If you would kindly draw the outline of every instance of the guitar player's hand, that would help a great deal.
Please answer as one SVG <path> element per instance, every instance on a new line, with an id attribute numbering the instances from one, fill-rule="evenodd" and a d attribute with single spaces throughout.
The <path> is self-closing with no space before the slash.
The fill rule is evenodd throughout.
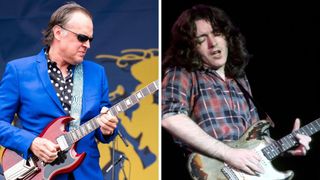
<path id="1" fill-rule="evenodd" d="M 103 107 L 100 112 L 101 114 L 99 118 L 98 117 L 98 122 L 100 126 L 100 131 L 101 129 L 102 134 L 107 135 L 109 135 L 113 134 L 114 129 L 117 127 L 118 121 L 117 117 L 115 116 L 111 116 L 109 112 L 108 114 L 108 108 L 104 107 Z"/>
<path id="2" fill-rule="evenodd" d="M 295 156 L 302 156 L 306 155 L 307 152 L 310 148 L 309 143 L 310 145 L 311 139 L 311 138 L 312 137 L 301 134 L 298 134 L 294 137 L 296 137 L 299 143 L 299 146 L 296 148 L 292 150 L 289 150 L 288 153 Z M 292 132 L 293 131 L 295 131 L 299 129 L 300 127 L 300 119 L 297 118 L 295 121 Z"/>
<path id="3" fill-rule="evenodd" d="M 41 160 L 46 163 L 50 163 L 54 161 L 58 156 L 58 151 L 60 148 L 58 144 L 55 144 L 49 140 L 48 140 L 44 138 L 38 137 L 34 139 L 31 145 L 30 149 L 33 153 L 35 155 Z"/>
<path id="4" fill-rule="evenodd" d="M 251 175 L 256 175 L 264 173 L 264 170 L 260 163 L 261 159 L 261 158 L 254 150 L 250 149 L 240 149 L 230 148 L 229 150 L 225 151 L 225 162 L 229 165 L 236 169 L 243 171 Z"/>

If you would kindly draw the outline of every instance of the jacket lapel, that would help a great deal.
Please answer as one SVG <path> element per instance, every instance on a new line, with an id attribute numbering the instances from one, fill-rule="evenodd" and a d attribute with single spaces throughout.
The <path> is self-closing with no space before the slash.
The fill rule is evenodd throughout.
<path id="1" fill-rule="evenodd" d="M 37 69 L 40 79 L 45 89 L 46 90 L 50 97 L 55 103 L 59 109 L 63 112 L 64 112 L 62 105 L 57 96 L 54 88 L 51 83 L 48 73 L 47 61 L 45 57 L 44 50 L 43 50 L 36 56 Z"/>

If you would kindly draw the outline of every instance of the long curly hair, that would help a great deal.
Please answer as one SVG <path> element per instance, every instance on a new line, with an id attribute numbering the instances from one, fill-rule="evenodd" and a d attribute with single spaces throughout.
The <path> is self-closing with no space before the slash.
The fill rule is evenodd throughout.
<path id="1" fill-rule="evenodd" d="M 196 5 L 191 8 L 184 11 L 175 22 L 171 30 L 171 42 L 169 47 L 165 53 L 165 57 L 162 64 L 163 72 L 167 68 L 177 66 L 186 68 L 189 71 L 194 71 L 203 68 L 203 62 L 200 55 L 196 49 L 197 45 L 196 36 L 197 29 L 196 28 L 195 21 L 200 20 L 204 20 L 211 23 L 213 29 L 213 33 L 218 33 L 224 35 L 226 39 L 228 47 L 228 55 L 225 70 L 226 76 L 235 78 L 237 77 L 241 77 L 245 74 L 244 70 L 248 63 L 250 55 L 249 55 L 245 46 L 245 39 L 237 27 L 235 27 L 225 12 L 218 8 L 201 4 L 200 5 Z"/>

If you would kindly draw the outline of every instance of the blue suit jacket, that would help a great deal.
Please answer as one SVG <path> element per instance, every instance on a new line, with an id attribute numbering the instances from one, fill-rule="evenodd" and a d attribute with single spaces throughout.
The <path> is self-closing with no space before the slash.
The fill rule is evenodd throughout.
<path id="1" fill-rule="evenodd" d="M 45 56 L 44 49 L 37 55 L 14 60 L 8 63 L 0 85 L 0 144 L 3 146 L 22 154 L 24 158 L 28 158 L 29 148 L 32 142 L 53 119 L 66 115 L 53 87 L 48 74 L 47 62 Z M 105 72 L 103 67 L 92 62 L 84 61 L 83 64 L 84 77 L 83 98 L 81 118 L 81 124 L 98 115 L 103 106 L 110 107 L 108 96 L 109 91 Z M 104 143 L 110 142 L 116 135 L 116 133 L 109 137 L 103 136 L 99 128 L 83 138 L 78 142 L 76 151 L 79 153 L 86 151 L 87 155 L 81 165 L 73 172 L 76 179 L 85 179 L 89 178 L 96 179 L 103 179 L 102 173 L 99 166 L 99 159 L 100 155 L 95 138 Z M 15 114 L 17 114 L 22 128 L 18 128 L 11 125 Z M 65 179 L 66 175 L 57 177 L 59 179 Z"/>

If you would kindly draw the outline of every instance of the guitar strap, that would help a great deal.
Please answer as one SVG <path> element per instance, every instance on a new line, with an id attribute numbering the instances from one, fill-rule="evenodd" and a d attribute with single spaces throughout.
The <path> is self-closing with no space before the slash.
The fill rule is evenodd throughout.
<path id="1" fill-rule="evenodd" d="M 259 105 L 257 101 L 255 101 L 251 94 L 247 91 L 239 81 L 241 80 L 234 78 L 236 79 L 234 79 L 241 90 L 244 94 L 245 97 L 249 105 L 250 103 L 250 99 L 253 102 L 257 109 L 259 117 L 263 119 L 264 119 L 269 122 L 272 127 L 276 126 L 274 124 L 274 123 L 270 117 L 266 112 L 267 111 L 264 111 L 261 105 Z"/>
<path id="2" fill-rule="evenodd" d="M 72 96 L 71 109 L 70 116 L 75 119 L 71 121 L 70 122 L 69 127 L 69 131 L 77 129 L 80 125 L 80 118 L 82 107 L 82 103 L 83 85 L 83 67 L 82 63 L 75 66 L 74 74 L 73 79 L 74 77 L 73 83 Z"/>

